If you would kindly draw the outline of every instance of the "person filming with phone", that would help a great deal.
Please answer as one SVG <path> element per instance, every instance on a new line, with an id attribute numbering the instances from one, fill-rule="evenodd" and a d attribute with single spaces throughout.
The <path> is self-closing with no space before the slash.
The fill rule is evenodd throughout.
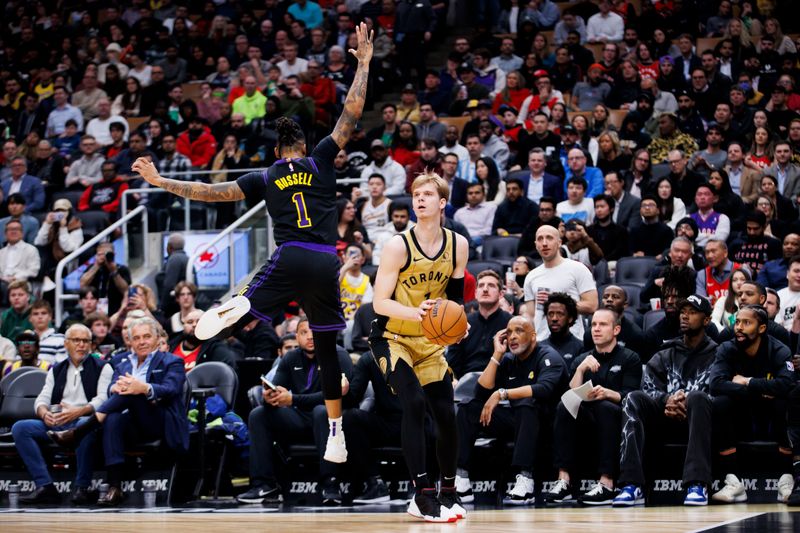
<path id="1" fill-rule="evenodd" d="M 84 240 L 81 220 L 75 216 L 71 202 L 67 199 L 62 198 L 55 201 L 51 212 L 47 214 L 36 236 L 34 243 L 40 249 L 42 260 L 41 275 L 49 277 L 51 281 L 55 279 L 55 270 L 58 262 L 82 245 Z"/>
<path id="2" fill-rule="evenodd" d="M 96 294 L 99 300 L 97 309 L 110 315 L 116 313 L 120 308 L 122 301 L 128 290 L 131 280 L 130 271 L 127 266 L 116 263 L 114 249 L 111 243 L 106 242 L 98 244 L 94 262 L 80 278 L 80 288 L 93 287 L 97 290 Z"/>

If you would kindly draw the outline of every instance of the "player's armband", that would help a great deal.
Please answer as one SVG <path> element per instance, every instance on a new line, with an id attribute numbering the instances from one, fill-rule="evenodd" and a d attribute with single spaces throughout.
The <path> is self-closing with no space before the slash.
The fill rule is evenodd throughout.
<path id="1" fill-rule="evenodd" d="M 445 290 L 447 299 L 463 305 L 464 295 L 464 290 L 465 280 L 462 276 L 462 278 L 451 278 L 448 283 Z"/>

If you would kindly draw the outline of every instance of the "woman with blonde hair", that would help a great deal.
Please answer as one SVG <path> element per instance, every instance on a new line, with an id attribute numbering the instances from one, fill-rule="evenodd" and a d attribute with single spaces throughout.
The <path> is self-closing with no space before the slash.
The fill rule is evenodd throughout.
<path id="1" fill-rule="evenodd" d="M 223 183 L 229 181 L 234 181 L 242 174 L 226 172 L 232 170 L 245 169 L 250 167 L 250 162 L 244 151 L 240 148 L 237 136 L 232 133 L 228 133 L 224 138 L 221 150 L 217 153 L 212 162 L 211 171 L 219 171 L 211 174 L 211 183 Z M 217 216 L 215 225 L 217 229 L 222 229 L 228 226 L 235 218 L 236 203 L 232 202 L 218 202 L 214 204 Z"/>
<path id="2" fill-rule="evenodd" d="M 185 318 L 192 312 L 198 309 L 195 306 L 198 289 L 194 283 L 183 280 L 174 285 L 174 297 L 180 309 L 170 317 L 169 330 L 168 328 L 169 336 L 183 332 Z"/>
<path id="3" fill-rule="evenodd" d="M 138 311 L 145 316 L 153 319 L 160 324 L 162 329 L 167 322 L 163 314 L 158 308 L 155 293 L 151 288 L 143 284 L 132 284 L 125 295 L 119 310 L 110 317 L 111 329 L 112 334 L 119 336 L 122 332 L 123 325 L 128 314 L 134 311 Z"/>
<path id="4" fill-rule="evenodd" d="M 790 37 L 783 34 L 780 23 L 775 17 L 768 17 L 764 24 L 764 34 L 773 37 L 774 41 L 774 49 L 778 54 L 782 56 L 788 53 L 793 54 L 797 54 L 797 47 Z"/>
<path id="5" fill-rule="evenodd" d="M 605 175 L 611 172 L 620 173 L 630 168 L 631 158 L 623 153 L 620 142 L 619 137 L 616 132 L 607 130 L 602 132 L 597 138 L 598 150 L 598 159 L 595 164 Z"/>

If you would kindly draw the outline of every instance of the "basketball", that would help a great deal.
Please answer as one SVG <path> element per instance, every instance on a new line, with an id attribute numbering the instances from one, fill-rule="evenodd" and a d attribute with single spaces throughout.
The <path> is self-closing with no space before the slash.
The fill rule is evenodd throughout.
<path id="1" fill-rule="evenodd" d="M 463 338 L 467 331 L 467 318 L 463 307 L 455 302 L 447 300 L 438 300 L 422 319 L 422 328 L 427 339 L 436 344 L 444 346 L 448 346 L 456 343 Z"/>

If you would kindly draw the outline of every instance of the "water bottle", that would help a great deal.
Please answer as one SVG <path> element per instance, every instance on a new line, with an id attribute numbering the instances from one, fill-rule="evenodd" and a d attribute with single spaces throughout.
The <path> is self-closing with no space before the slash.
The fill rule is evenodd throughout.
<path id="1" fill-rule="evenodd" d="M 144 508 L 154 508 L 156 505 L 156 494 L 155 483 L 151 480 L 147 480 L 143 482 L 144 498 Z"/>
<path id="2" fill-rule="evenodd" d="M 8 493 L 9 509 L 16 509 L 19 507 L 20 487 L 18 483 L 8 485 Z"/>
<path id="3" fill-rule="evenodd" d="M 508 268 L 505 275 L 506 293 L 509 294 L 513 294 L 513 290 L 510 284 L 516 280 L 516 276 L 511 268 Z"/>
<path id="4" fill-rule="evenodd" d="M 109 489 L 109 484 L 107 483 L 101 483 L 98 487 L 98 497 L 100 498 L 104 498 L 107 496 Z"/>

